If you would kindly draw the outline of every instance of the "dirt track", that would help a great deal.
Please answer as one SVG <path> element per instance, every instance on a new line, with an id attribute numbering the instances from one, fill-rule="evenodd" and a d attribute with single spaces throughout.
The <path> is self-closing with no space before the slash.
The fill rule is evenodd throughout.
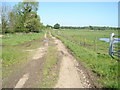
<path id="1" fill-rule="evenodd" d="M 41 80 L 41 76 L 40 76 L 42 71 L 43 65 L 44 65 L 42 61 L 43 61 L 47 53 L 48 43 L 49 42 L 45 42 L 44 46 L 41 47 L 37 49 L 35 54 L 31 60 L 22 66 L 20 68 L 17 72 L 13 73 L 13 75 L 8 77 L 3 80 L 3 88 L 38 88 L 37 85 Z M 49 33 L 51 37 L 51 41 L 52 39 L 54 43 L 58 50 L 58 52 L 61 52 L 62 56 L 60 66 L 60 68 L 58 80 L 54 87 L 52 88 L 89 88 L 90 86 L 89 82 L 86 78 L 82 70 L 78 69 L 79 64 L 75 58 L 69 53 L 67 49 L 61 41 L 51 35 L 51 33 Z M 44 37 L 46 40 L 47 38 L 46 33 Z M 34 81 L 34 85 L 33 83 Z"/>
<path id="2" fill-rule="evenodd" d="M 83 88 L 83 86 L 78 73 L 76 68 L 77 62 L 75 60 L 69 53 L 65 47 L 60 40 L 59 40 L 54 37 L 53 38 L 54 40 L 57 45 L 58 51 L 62 52 L 63 54 L 63 59 L 62 57 L 60 72 L 58 82 L 55 87 L 56 88 Z"/>

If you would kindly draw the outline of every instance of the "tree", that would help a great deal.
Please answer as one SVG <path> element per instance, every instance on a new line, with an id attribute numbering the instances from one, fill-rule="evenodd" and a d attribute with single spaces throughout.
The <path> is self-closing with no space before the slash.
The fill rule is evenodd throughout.
<path id="1" fill-rule="evenodd" d="M 8 23 L 9 19 L 9 13 L 11 8 L 4 3 L 6 2 L 2 3 L 2 8 L 0 12 L 1 12 L 1 16 L 2 26 L 2 33 L 7 33 L 8 31 L 8 25 L 9 21 Z"/>
<path id="2" fill-rule="evenodd" d="M 28 16 L 24 24 L 25 28 L 26 28 L 30 31 L 28 32 L 39 32 L 40 30 L 41 25 L 42 27 L 42 23 L 40 23 L 40 19 L 38 15 L 37 17 L 37 14 L 33 12 L 31 12 Z"/>
<path id="3" fill-rule="evenodd" d="M 0 22 L 0 35 L 2 32 L 2 26 Z"/>
<path id="4" fill-rule="evenodd" d="M 54 29 L 59 29 L 60 27 L 60 23 L 59 25 L 58 23 L 54 25 Z"/>
<path id="5" fill-rule="evenodd" d="M 50 25 L 46 25 L 46 28 L 52 28 L 52 26 Z"/>
<path id="6" fill-rule="evenodd" d="M 27 1 L 29 0 L 23 0 L 25 1 L 21 2 L 17 5 L 15 5 L 12 11 L 9 15 L 10 15 L 10 21 L 12 25 L 11 29 L 12 28 L 17 32 L 39 32 L 43 24 L 41 23 L 40 22 L 40 18 L 37 14 L 38 7 L 39 3 L 34 1 L 35 0 L 32 0 L 28 2 Z"/>
<path id="7" fill-rule="evenodd" d="M 91 26 L 88 27 L 92 30 L 93 30 L 93 27 Z"/>

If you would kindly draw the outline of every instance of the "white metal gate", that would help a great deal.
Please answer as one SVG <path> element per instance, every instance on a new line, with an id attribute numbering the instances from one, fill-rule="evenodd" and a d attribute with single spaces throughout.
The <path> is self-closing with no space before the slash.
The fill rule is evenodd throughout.
<path id="1" fill-rule="evenodd" d="M 120 58 L 120 38 L 117 36 L 120 36 L 120 35 L 115 35 L 113 32 L 110 36 L 110 45 L 109 52 L 110 56 L 114 57 L 112 58 L 116 57 Z M 117 37 L 117 38 L 116 39 L 116 37 Z"/>

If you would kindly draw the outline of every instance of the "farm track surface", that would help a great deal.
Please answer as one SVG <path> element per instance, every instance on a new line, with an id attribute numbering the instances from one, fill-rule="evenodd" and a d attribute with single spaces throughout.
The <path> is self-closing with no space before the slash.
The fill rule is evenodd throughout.
<path id="1" fill-rule="evenodd" d="M 95 86 L 91 78 L 88 73 L 89 69 L 88 72 L 85 67 L 84 68 L 83 64 L 80 64 L 73 55 L 65 46 L 60 40 L 54 37 L 50 34 L 50 35 L 53 39 L 57 46 L 58 50 L 58 51 L 62 53 L 61 66 L 60 64 L 61 68 L 60 66 L 59 78 L 57 83 L 54 88 L 95 88 Z"/>
<path id="2" fill-rule="evenodd" d="M 49 45 L 49 41 L 47 42 L 45 42 L 44 45 L 37 49 L 35 54 L 34 54 L 33 58 L 23 65 L 19 66 L 17 71 L 15 72 L 11 75 L 6 78 L 3 79 L 3 83 L 2 87 L 5 88 L 41 88 L 39 87 L 38 86 L 39 82 L 41 82 L 42 77 L 41 77 L 44 65 L 44 60 L 47 54 L 48 49 Z M 73 56 L 67 49 L 61 41 L 51 35 L 50 31 L 49 34 L 51 38 L 52 39 L 48 39 L 51 40 L 55 43 L 55 47 L 57 47 L 59 53 L 60 52 L 62 56 L 62 58 L 60 60 L 60 68 L 59 75 L 57 83 L 52 87 L 54 88 L 87 88 L 94 87 L 89 80 L 89 78 L 86 78 L 86 77 L 83 70 L 81 68 L 80 70 L 79 64 L 75 58 Z M 47 34 L 45 34 L 44 37 L 45 40 L 47 40 Z"/>

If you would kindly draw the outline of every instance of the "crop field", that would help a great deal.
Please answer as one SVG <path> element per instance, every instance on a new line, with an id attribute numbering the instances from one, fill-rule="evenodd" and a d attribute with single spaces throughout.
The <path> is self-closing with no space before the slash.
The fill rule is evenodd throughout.
<path id="1" fill-rule="evenodd" d="M 85 63 L 86 67 L 90 68 L 94 73 L 96 73 L 99 78 L 98 81 L 99 82 L 104 86 L 102 87 L 113 88 L 117 88 L 118 86 L 118 64 L 117 60 L 110 57 L 109 54 L 109 42 L 107 42 L 99 40 L 101 38 L 109 38 L 111 33 L 115 33 L 117 36 L 118 32 L 118 31 L 107 30 L 101 31 L 102 30 L 97 31 L 87 30 L 84 31 L 80 30 L 53 30 L 52 34 L 58 38 L 63 41 L 67 48 L 68 47 L 78 59 L 79 60 Z"/>
<path id="2" fill-rule="evenodd" d="M 13 65 L 17 65 L 22 62 L 24 62 L 30 58 L 31 58 L 31 57 L 33 53 L 32 51 L 32 53 L 27 51 L 28 50 L 33 50 L 39 47 L 44 43 L 42 42 L 41 42 L 43 38 L 44 33 L 32 33 L 26 34 L 20 33 L 22 34 L 5 34 L 5 36 L 1 38 L 0 38 L 2 41 L 1 45 L 0 46 L 2 50 L 2 52 L 0 52 L 1 54 L 0 53 L 0 58 L 2 58 L 3 74 L 2 76 L 5 77 L 13 71 L 9 70 L 9 66 L 10 67 Z"/>

